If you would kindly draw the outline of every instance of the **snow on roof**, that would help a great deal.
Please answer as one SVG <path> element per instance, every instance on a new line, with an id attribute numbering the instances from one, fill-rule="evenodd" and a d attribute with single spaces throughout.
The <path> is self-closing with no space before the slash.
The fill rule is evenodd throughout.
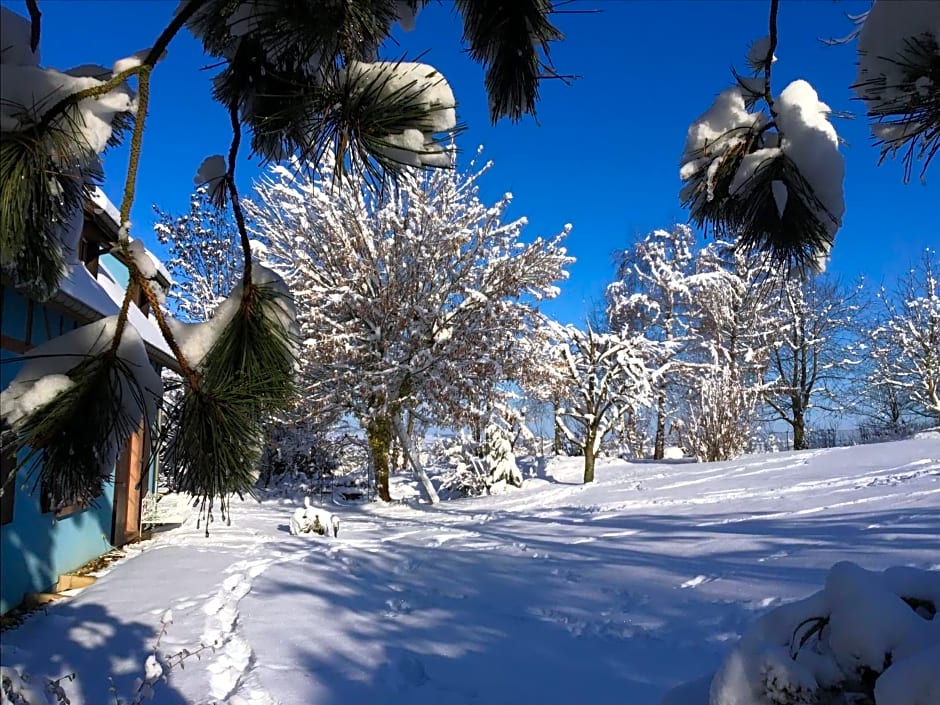
<path id="1" fill-rule="evenodd" d="M 103 316 L 109 316 L 119 313 L 125 290 L 103 263 L 99 262 L 99 274 L 97 280 L 83 265 L 75 265 L 61 281 L 59 291 L 53 299 L 68 309 L 80 314 L 86 313 L 82 308 L 88 308 Z M 154 321 L 143 313 L 136 305 L 130 304 L 128 321 L 136 329 L 147 346 L 157 351 L 170 360 L 175 358 Z"/>
<path id="2" fill-rule="evenodd" d="M 91 192 L 91 199 L 94 204 L 98 208 L 111 219 L 116 226 L 120 227 L 121 223 L 121 219 L 119 210 L 103 191 L 96 185 Z"/>

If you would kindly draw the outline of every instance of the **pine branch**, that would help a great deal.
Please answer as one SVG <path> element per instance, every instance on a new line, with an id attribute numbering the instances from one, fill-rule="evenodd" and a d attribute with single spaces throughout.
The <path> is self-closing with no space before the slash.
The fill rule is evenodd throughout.
<path id="1" fill-rule="evenodd" d="M 227 186 L 230 196 L 234 215 L 241 241 L 244 261 L 243 272 L 243 277 L 246 287 L 250 287 L 252 280 L 252 257 L 250 243 L 246 227 L 245 221 L 235 180 L 236 161 L 241 139 L 241 128 L 237 106 L 233 104 L 229 109 L 230 119 L 233 135 L 228 157 L 228 168 L 226 176 Z"/>
<path id="2" fill-rule="evenodd" d="M 30 50 L 35 53 L 39 45 L 41 32 L 41 13 L 39 9 L 37 0 L 26 0 L 27 10 L 31 20 L 30 35 Z"/>

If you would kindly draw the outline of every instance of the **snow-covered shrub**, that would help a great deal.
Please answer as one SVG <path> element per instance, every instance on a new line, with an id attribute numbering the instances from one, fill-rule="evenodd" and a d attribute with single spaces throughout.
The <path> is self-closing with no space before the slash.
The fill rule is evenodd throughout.
<path id="1" fill-rule="evenodd" d="M 323 536 L 338 536 L 340 521 L 339 517 L 333 514 L 324 508 L 313 506 L 309 497 L 304 497 L 304 507 L 295 510 L 290 519 L 289 528 L 291 535 L 317 534 Z"/>
<path id="2" fill-rule="evenodd" d="M 935 705 L 940 702 L 940 635 L 940 572 L 897 566 L 881 572 L 868 571 L 850 562 L 839 562 L 830 569 L 823 589 L 807 598 L 776 608 L 753 623 L 717 672 L 711 684 L 709 705 Z"/>
<path id="3" fill-rule="evenodd" d="M 262 460 L 261 481 L 266 487 L 274 477 L 284 482 L 296 477 L 308 484 L 312 482 L 320 484 L 331 481 L 339 467 L 339 460 L 322 435 L 308 428 L 301 426 L 279 426 L 273 430 Z"/>
<path id="4" fill-rule="evenodd" d="M 455 446 L 447 453 L 454 470 L 444 476 L 441 486 L 442 493 L 458 496 L 476 496 L 503 492 L 510 486 L 521 487 L 523 483 L 522 474 L 517 465 L 510 438 L 506 430 L 495 424 L 486 426 L 484 442 L 466 441 L 461 445 Z"/>
<path id="5" fill-rule="evenodd" d="M 691 414 L 685 427 L 685 437 L 690 448 L 700 461 L 707 462 L 730 460 L 740 455 L 745 451 L 750 434 L 751 419 L 753 415 L 755 396 L 749 392 L 735 370 L 713 368 L 703 377 L 693 395 L 690 405 Z"/>

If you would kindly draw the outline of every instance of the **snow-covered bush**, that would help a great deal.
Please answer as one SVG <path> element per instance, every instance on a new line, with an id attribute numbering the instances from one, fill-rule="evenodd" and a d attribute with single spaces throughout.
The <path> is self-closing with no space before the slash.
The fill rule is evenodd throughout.
<path id="1" fill-rule="evenodd" d="M 482 443 L 466 440 L 463 444 L 452 447 L 447 453 L 453 468 L 442 480 L 441 489 L 442 493 L 457 496 L 477 496 L 485 494 L 495 494 L 503 492 L 511 486 L 521 487 L 523 483 L 522 474 L 517 465 L 510 437 L 506 430 L 496 424 L 489 424 L 484 431 L 485 439 Z"/>
<path id="2" fill-rule="evenodd" d="M 339 458 L 323 436 L 304 426 L 278 426 L 273 429 L 262 459 L 261 472 L 261 481 L 266 487 L 276 477 L 281 484 L 291 478 L 302 478 L 306 483 L 314 482 L 320 484 L 331 479 L 336 473 L 339 467 Z"/>
<path id="3" fill-rule="evenodd" d="M 881 572 L 868 571 L 851 562 L 839 562 L 830 569 L 823 589 L 807 598 L 774 609 L 753 623 L 711 681 L 709 705 L 935 705 L 940 702 L 940 587 L 940 572 L 897 566 Z"/>
<path id="4" fill-rule="evenodd" d="M 291 516 L 289 525 L 290 535 L 307 535 L 314 534 L 324 536 L 338 536 L 340 521 L 339 517 L 333 514 L 324 508 L 312 505 L 309 497 L 304 497 L 304 507 L 296 509 Z"/>

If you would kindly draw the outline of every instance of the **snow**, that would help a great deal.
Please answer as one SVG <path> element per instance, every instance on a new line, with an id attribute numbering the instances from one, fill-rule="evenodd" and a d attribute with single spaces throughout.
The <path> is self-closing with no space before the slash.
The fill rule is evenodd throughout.
<path id="1" fill-rule="evenodd" d="M 378 99 L 401 100 L 406 97 L 416 103 L 426 115 L 421 123 L 397 133 L 389 134 L 384 137 L 381 152 L 392 161 L 415 167 L 427 166 L 448 167 L 453 165 L 454 154 L 452 149 L 434 140 L 434 133 L 449 132 L 456 127 L 456 104 L 452 89 L 443 75 L 429 65 L 411 62 L 367 62 L 353 61 L 341 71 L 340 81 L 349 84 L 354 91 L 375 93 Z"/>
<path id="2" fill-rule="evenodd" d="M 317 535 L 338 536 L 340 519 L 325 509 L 312 505 L 309 497 L 304 497 L 304 506 L 295 510 L 291 516 L 289 528 L 291 535 Z"/>
<path id="3" fill-rule="evenodd" d="M 781 93 L 775 102 L 776 122 L 782 134 L 781 149 L 795 164 L 812 189 L 823 210 L 811 203 L 807 204 L 815 211 L 820 222 L 833 236 L 841 224 L 845 208 L 842 186 L 845 171 L 843 158 L 839 151 L 839 141 L 837 133 L 828 119 L 830 108 L 820 101 L 814 88 L 805 80 L 796 80 L 789 84 Z"/>
<path id="4" fill-rule="evenodd" d="M 747 56 L 747 63 L 755 70 L 763 70 L 766 65 L 768 56 L 770 55 L 770 36 L 765 36 L 753 42 L 749 49 Z M 775 63 L 777 59 L 776 55 L 771 55 L 771 63 Z"/>
<path id="5" fill-rule="evenodd" d="M 130 239 L 126 246 L 129 254 L 141 275 L 148 280 L 152 280 L 157 277 L 158 269 L 153 256 L 146 248 L 142 240 L 134 239 Z M 114 249 L 120 249 L 120 245 L 116 245 Z"/>
<path id="6" fill-rule="evenodd" d="M 103 85 L 104 81 L 90 76 L 73 76 L 53 69 L 30 65 L 20 66 L 4 63 L 0 67 L 0 106 L 0 128 L 4 131 L 14 131 L 26 129 L 38 122 L 44 112 L 52 108 L 60 99 L 83 90 Z M 128 86 L 122 85 L 101 96 L 83 99 L 79 104 L 78 117 L 69 123 L 69 129 L 76 129 L 84 141 L 76 146 L 76 152 L 98 154 L 104 151 L 111 136 L 111 121 L 117 113 L 136 111 L 136 99 Z M 66 118 L 57 118 L 60 122 Z"/>
<path id="7" fill-rule="evenodd" d="M 827 576 L 824 589 L 804 599 L 773 610 L 751 626 L 716 675 L 711 687 L 710 705 L 752 705 L 777 702 L 798 703 L 816 702 L 815 692 L 821 688 L 845 689 L 862 668 L 885 674 L 887 684 L 878 688 L 887 699 L 877 698 L 877 704 L 915 705 L 920 698 L 915 693 L 932 694 L 925 702 L 938 702 L 940 682 L 933 663 L 928 669 L 925 655 L 940 647 L 940 630 L 937 622 L 916 613 L 901 597 L 940 601 L 940 571 L 919 571 L 904 567 L 890 568 L 882 573 L 868 571 L 847 560 L 834 565 Z M 829 619 L 816 639 L 803 640 L 804 630 L 820 617 Z M 907 678 L 900 684 L 895 667 Z M 780 700 L 786 692 L 793 698 Z"/>
<path id="8" fill-rule="evenodd" d="M 290 535 L 286 519 L 300 498 L 271 496 L 261 502 L 233 502 L 232 526 L 213 525 L 208 540 L 193 520 L 127 550 L 130 556 L 74 598 L 54 603 L 3 636 L 2 664 L 36 677 L 78 672 L 79 683 L 63 683 L 75 705 L 111 702 L 107 674 L 124 694 L 142 674 L 168 609 L 173 616 L 159 647 L 162 655 L 216 643 L 154 685 L 154 705 L 206 702 L 276 704 L 468 705 L 474 703 L 705 705 L 711 675 L 738 646 L 740 637 L 783 604 L 800 614 L 819 590 L 881 595 L 910 587 L 917 573 L 890 565 L 932 570 L 931 585 L 940 569 L 940 437 L 862 447 L 761 455 L 715 464 L 636 463 L 600 458 L 594 485 L 582 486 L 580 458 L 554 460 L 513 493 L 428 505 L 415 503 L 329 507 L 344 523 L 339 537 L 315 541 Z M 905 679 L 918 658 L 935 665 L 935 650 L 899 658 L 894 676 L 880 678 L 878 705 L 936 705 L 928 683 Z M 842 565 L 827 583 L 832 566 L 849 559 L 873 574 Z M 689 683 L 662 700 L 674 685 Z M 894 695 L 900 681 L 907 695 Z"/>
<path id="9" fill-rule="evenodd" d="M 749 130 L 758 128 L 765 119 L 762 113 L 749 113 L 745 106 L 745 102 L 741 89 L 736 87 L 727 89 L 721 93 L 707 111 L 697 118 L 689 128 L 683 154 L 681 158 L 680 177 L 683 181 L 689 181 L 705 168 L 707 174 L 708 196 L 710 201 L 714 194 L 714 176 L 721 157 L 730 149 L 742 143 L 746 138 Z"/>
<path id="10" fill-rule="evenodd" d="M 209 189 L 209 197 L 212 202 L 217 199 L 219 190 L 225 187 L 224 179 L 228 170 L 227 163 L 222 155 L 212 155 L 205 158 L 201 163 L 193 180 L 194 185 L 201 185 L 206 184 Z"/>
<path id="11" fill-rule="evenodd" d="M 73 386 L 73 382 L 67 374 L 87 357 L 101 353 L 110 346 L 117 324 L 117 316 L 111 316 L 77 328 L 32 349 L 25 354 L 25 361 L 10 384 L 4 389 L 0 403 L 0 415 L 7 424 L 14 425 L 36 410 Z M 160 377 L 153 369 L 148 359 L 142 340 L 132 326 L 126 326 L 118 348 L 118 355 L 132 370 L 146 406 L 142 410 L 137 402 L 138 396 L 129 383 L 122 382 L 120 395 L 125 413 L 134 425 L 144 415 L 149 419 L 155 419 L 157 401 L 162 397 L 162 383 Z M 116 453 L 119 445 L 116 441 L 111 448 Z M 103 465 L 114 463 L 105 459 Z"/>
<path id="12" fill-rule="evenodd" d="M 779 216 L 782 218 L 785 211 L 788 198 L 788 190 L 786 185 L 783 181 L 775 180 L 771 183 L 772 196 L 773 195 Z"/>
<path id="13" fill-rule="evenodd" d="M 396 19 L 404 32 L 412 32 L 415 28 L 417 15 L 419 15 L 421 4 L 417 3 L 412 0 L 398 0 L 395 4 Z"/>
<path id="14" fill-rule="evenodd" d="M 224 331 L 241 306 L 243 283 L 239 282 L 225 300 L 218 306 L 210 319 L 196 323 L 188 323 L 169 318 L 167 322 L 176 341 L 189 363 L 197 367 Z M 291 295 L 282 277 L 273 270 L 256 263 L 252 267 L 252 280 L 254 284 L 267 286 L 277 289 L 283 296 L 277 301 L 275 314 L 284 328 L 294 338 L 299 337 L 296 321 L 296 312 Z"/>
<path id="15" fill-rule="evenodd" d="M 858 34 L 858 47 L 859 61 L 856 82 L 856 91 L 860 98 L 865 99 L 871 112 L 877 112 L 883 108 L 897 107 L 894 101 L 903 100 L 911 88 L 911 77 L 905 75 L 905 68 L 897 62 L 903 52 L 908 49 L 908 41 L 931 34 L 934 42 L 940 43 L 940 3 L 917 0 L 875 0 Z M 878 90 L 878 84 L 883 85 L 884 90 Z"/>

